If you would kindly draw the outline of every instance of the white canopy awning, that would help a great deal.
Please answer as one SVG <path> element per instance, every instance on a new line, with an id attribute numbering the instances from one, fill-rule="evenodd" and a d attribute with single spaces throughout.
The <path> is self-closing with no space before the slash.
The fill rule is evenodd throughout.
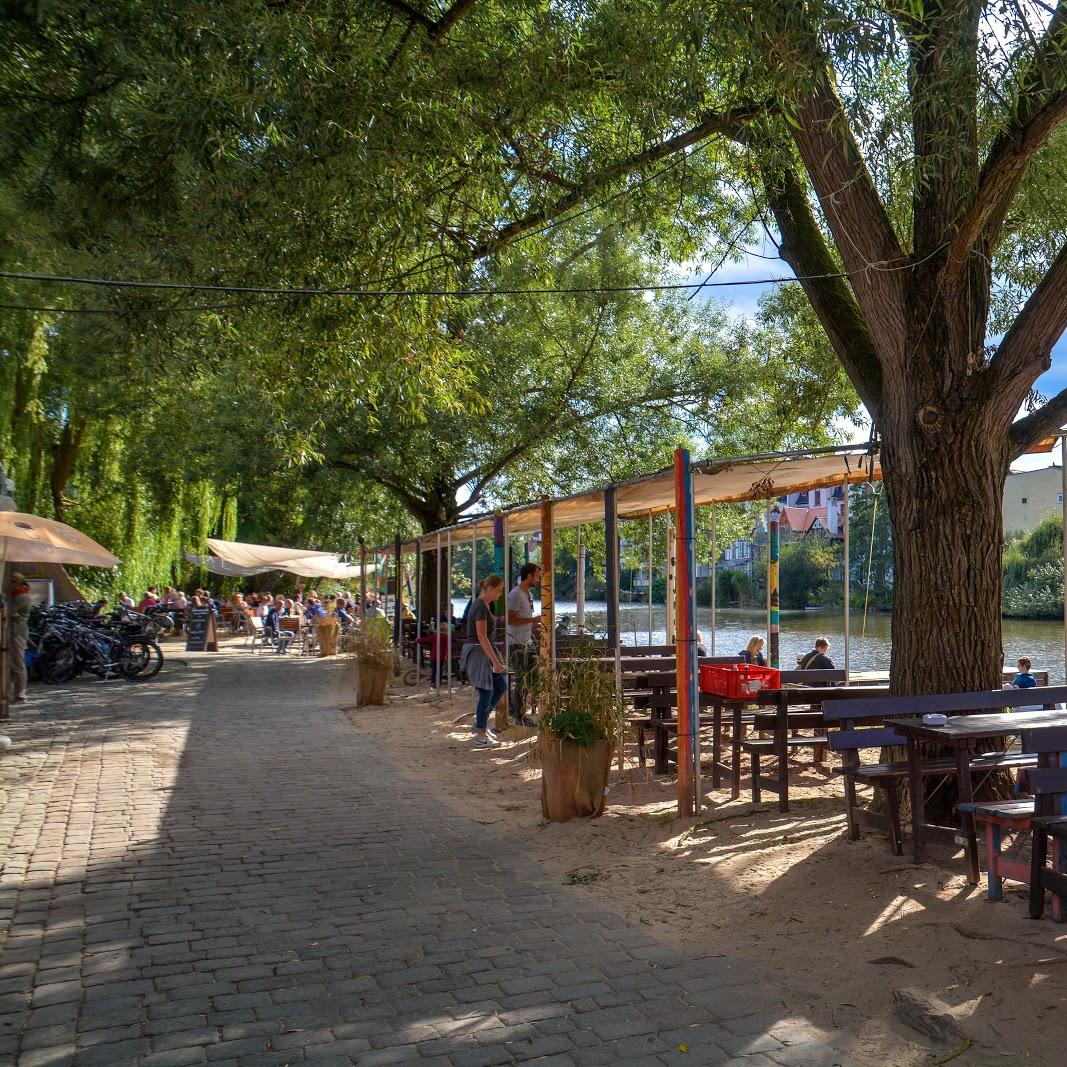
<path id="1" fill-rule="evenodd" d="M 778 453 L 693 463 L 694 497 L 696 505 L 770 499 L 813 488 L 882 479 L 878 456 L 871 457 L 867 445 L 851 445 L 793 453 Z M 615 485 L 618 516 L 623 519 L 641 517 L 673 508 L 675 499 L 673 468 Z M 553 526 L 564 528 L 604 521 L 605 489 L 601 488 L 553 500 Z M 528 534 L 541 530 L 541 504 L 537 502 L 506 510 L 508 534 Z M 482 515 L 450 528 L 454 540 L 493 537 L 493 515 Z M 421 538 L 422 551 L 433 551 L 436 546 L 436 531 Z M 403 551 L 415 551 L 415 541 L 403 544 Z"/>
<path id="2" fill-rule="evenodd" d="M 876 445 L 873 456 L 868 444 L 852 444 L 812 449 L 698 461 L 692 464 L 695 505 L 767 500 L 816 488 L 881 480 L 882 473 Z M 615 485 L 618 518 L 632 519 L 674 508 L 674 473 L 672 468 Z M 605 488 L 599 488 L 553 500 L 553 527 L 565 528 L 604 521 Z M 447 528 L 423 535 L 418 543 L 423 552 L 435 550 L 437 534 L 452 534 L 452 541 L 492 538 L 494 515 L 484 514 Z M 533 534 L 541 529 L 541 508 L 540 501 L 503 510 L 509 535 Z M 1050 438 L 1031 449 L 1031 453 L 1050 452 L 1055 440 Z M 409 540 L 401 545 L 403 552 L 415 552 L 417 543 Z M 386 545 L 376 551 L 391 551 L 394 545 Z"/>
<path id="3" fill-rule="evenodd" d="M 227 541 L 208 537 L 207 544 L 217 559 L 217 563 L 209 557 L 203 565 L 214 572 L 238 576 L 257 574 L 272 570 L 283 570 L 305 577 L 331 578 L 339 580 L 348 580 L 360 577 L 362 572 L 359 566 L 345 563 L 338 553 L 325 553 L 320 550 L 300 550 Z M 367 572 L 371 573 L 375 568 L 368 566 Z"/>

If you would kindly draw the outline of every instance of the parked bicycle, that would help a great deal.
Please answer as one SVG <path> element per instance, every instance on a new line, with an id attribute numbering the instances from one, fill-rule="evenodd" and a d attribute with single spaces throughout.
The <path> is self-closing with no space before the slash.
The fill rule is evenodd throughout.
<path id="1" fill-rule="evenodd" d="M 52 684 L 67 683 L 85 670 L 105 680 L 118 676 L 130 680 L 147 680 L 158 674 L 164 657 L 155 638 L 157 632 L 154 621 L 122 607 L 108 620 L 96 614 L 99 605 L 63 604 L 49 609 L 36 609 L 31 616 L 31 635 L 29 647 L 32 653 L 31 671 L 34 677 Z"/>

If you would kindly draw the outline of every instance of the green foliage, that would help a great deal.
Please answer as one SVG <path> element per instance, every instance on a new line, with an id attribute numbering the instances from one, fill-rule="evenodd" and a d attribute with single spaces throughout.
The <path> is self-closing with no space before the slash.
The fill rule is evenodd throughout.
<path id="1" fill-rule="evenodd" d="M 363 625 L 354 627 L 347 636 L 346 653 L 362 665 L 369 667 L 390 668 L 394 665 L 395 653 L 387 622 L 382 618 L 365 619 Z"/>
<path id="2" fill-rule="evenodd" d="M 746 607 L 751 606 L 757 602 L 758 594 L 757 586 L 747 574 L 738 570 L 719 568 L 716 573 L 716 602 L 718 607 Z"/>
<path id="3" fill-rule="evenodd" d="M 540 729 L 553 736 L 587 746 L 601 740 L 615 740 L 624 721 L 624 709 L 613 671 L 603 669 L 597 658 L 598 652 L 593 646 L 579 646 L 566 657 L 558 659 L 555 672 L 541 671 L 538 676 L 538 703 L 540 710 Z"/>
<path id="4" fill-rule="evenodd" d="M 841 565 L 840 546 L 816 535 L 809 535 L 793 541 L 788 541 L 781 546 L 780 554 L 779 591 L 781 607 L 785 609 L 802 609 L 810 605 L 828 606 L 836 599 L 834 595 L 838 584 L 833 581 L 835 569 L 839 570 Z"/>
<path id="5" fill-rule="evenodd" d="M 1003 609 L 1006 616 L 1032 618 L 1062 618 L 1064 609 L 1063 590 L 1064 566 L 1063 548 L 1064 544 L 1062 515 L 1053 514 L 1046 517 L 1031 533 L 1010 538 L 1006 541 L 1004 555 L 1004 579 Z"/>
<path id="6" fill-rule="evenodd" d="M 885 609 L 892 607 L 893 591 L 893 538 L 888 505 L 881 486 L 852 486 L 849 497 L 851 594 L 861 608 L 866 600 L 868 608 Z M 868 594 L 868 576 L 870 581 Z"/>

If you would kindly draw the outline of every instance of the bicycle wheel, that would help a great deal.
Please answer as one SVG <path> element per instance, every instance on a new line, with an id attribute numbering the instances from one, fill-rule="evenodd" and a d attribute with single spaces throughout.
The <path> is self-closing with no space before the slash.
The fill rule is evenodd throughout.
<path id="1" fill-rule="evenodd" d="M 130 643 L 122 653 L 120 670 L 124 677 L 130 680 L 147 680 L 155 676 L 161 668 L 163 660 L 162 651 L 154 641 L 140 640 Z"/>
<path id="2" fill-rule="evenodd" d="M 41 669 L 41 676 L 46 683 L 53 684 L 61 684 L 71 681 L 81 672 L 82 666 L 80 658 L 74 649 L 67 644 L 54 649 Z"/>

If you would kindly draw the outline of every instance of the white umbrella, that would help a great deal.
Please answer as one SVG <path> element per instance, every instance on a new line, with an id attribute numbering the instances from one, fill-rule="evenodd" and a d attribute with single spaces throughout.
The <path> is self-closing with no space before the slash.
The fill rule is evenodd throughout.
<path id="1" fill-rule="evenodd" d="M 119 566 L 120 560 L 92 539 L 67 524 L 27 513 L 13 512 L 0 512 L 0 561 L 11 561 L 21 563 L 42 562 L 83 565 L 108 568 Z"/>
<path id="2" fill-rule="evenodd" d="M 27 513 L 0 511 L 0 580 L 5 598 L 9 592 L 6 568 L 7 562 L 72 564 L 108 568 L 117 566 L 121 561 L 93 540 L 67 524 Z M 10 626 L 9 615 L 5 614 L 0 631 L 0 718 L 7 718 L 9 704 L 9 674 Z"/>

